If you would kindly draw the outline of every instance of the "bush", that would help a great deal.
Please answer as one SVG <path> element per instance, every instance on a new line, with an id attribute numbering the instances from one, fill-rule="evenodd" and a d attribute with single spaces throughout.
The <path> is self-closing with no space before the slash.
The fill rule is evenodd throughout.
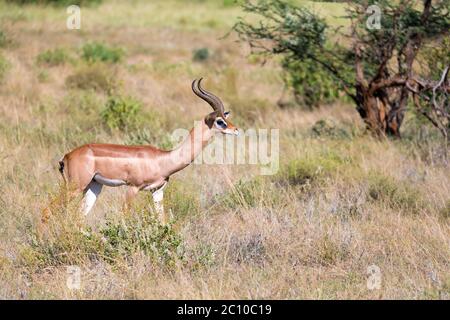
<path id="1" fill-rule="evenodd" d="M 0 83 L 3 82 L 10 67 L 10 65 L 8 61 L 0 54 Z"/>
<path id="2" fill-rule="evenodd" d="M 292 88 L 296 100 L 298 104 L 303 105 L 309 108 L 319 107 L 322 104 L 331 103 L 339 99 L 340 91 L 339 86 L 329 73 L 319 66 L 306 59 L 307 60 L 295 60 L 285 59 L 282 64 L 282 67 L 285 73 L 284 81 L 288 87 Z"/>
<path id="3" fill-rule="evenodd" d="M 157 218 L 145 209 L 141 208 L 121 221 L 116 223 L 112 222 L 108 222 L 106 226 L 99 231 L 103 237 L 104 255 L 108 262 L 113 262 L 119 258 L 129 257 L 136 252 L 141 252 L 150 257 L 155 262 L 165 265 L 171 266 L 178 260 L 183 258 L 183 254 L 182 239 L 175 231 L 171 225 L 162 225 Z"/>
<path id="4" fill-rule="evenodd" d="M 194 50 L 193 55 L 193 61 L 200 62 L 207 61 L 210 55 L 208 48 L 201 48 L 199 49 Z"/>
<path id="5" fill-rule="evenodd" d="M 105 125 L 111 130 L 116 129 L 124 131 L 130 129 L 135 128 L 138 122 L 138 114 L 140 111 L 142 106 L 140 102 L 131 97 L 115 96 L 111 96 L 108 100 L 105 107 L 101 113 L 101 117 Z"/>
<path id="6" fill-rule="evenodd" d="M 148 212 L 146 208 L 137 208 L 133 214 L 125 214 L 120 221 L 107 220 L 106 225 L 97 232 L 85 228 L 75 205 L 73 200 L 66 211 L 60 204 L 58 208 L 53 208 L 51 218 L 47 224 L 45 233 L 38 233 L 30 231 L 31 235 L 29 241 L 21 247 L 20 263 L 31 269 L 37 270 L 51 266 L 78 265 L 90 262 L 103 261 L 112 264 L 122 261 L 127 262 L 135 254 L 144 254 L 156 263 L 171 267 L 178 259 L 183 259 L 182 239 L 175 231 L 171 225 L 162 225 L 156 217 Z"/>
<path id="7" fill-rule="evenodd" d="M 420 192 L 405 182 L 396 182 L 393 178 L 385 176 L 379 173 L 373 172 L 368 175 L 368 196 L 374 201 L 386 203 L 390 208 L 398 210 L 401 209 L 416 213 L 421 209 L 425 208 L 426 204 Z"/>
<path id="8" fill-rule="evenodd" d="M 82 58 L 88 62 L 92 63 L 101 61 L 102 62 L 107 62 L 116 63 L 121 61 L 123 57 L 124 53 L 124 49 L 114 47 L 110 47 L 104 44 L 96 42 L 85 44 L 82 48 Z"/>
<path id="9" fill-rule="evenodd" d="M 95 64 L 90 66 L 84 66 L 80 68 L 72 75 L 68 76 L 66 80 L 66 84 L 69 88 L 84 89 L 91 89 L 100 91 L 104 91 L 110 93 L 116 89 L 118 85 L 116 76 L 112 70 L 101 64 Z"/>
<path id="10" fill-rule="evenodd" d="M 70 57 L 66 51 L 66 50 L 59 48 L 51 50 L 48 50 L 39 54 L 36 59 L 38 64 L 43 65 L 50 66 L 54 66 L 61 65 L 69 61 Z"/>

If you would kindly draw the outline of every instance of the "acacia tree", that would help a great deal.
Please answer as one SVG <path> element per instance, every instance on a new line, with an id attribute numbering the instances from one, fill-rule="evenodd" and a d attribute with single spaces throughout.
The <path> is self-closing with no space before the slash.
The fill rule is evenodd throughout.
<path id="1" fill-rule="evenodd" d="M 427 0 L 419 1 L 409 0 L 389 1 L 385 0 L 371 1 L 354 1 L 346 3 L 347 25 L 340 27 L 332 27 L 323 19 L 304 6 L 297 6 L 278 0 L 261 0 L 255 3 L 248 0 L 242 4 L 244 10 L 258 15 L 262 18 L 257 24 L 240 19 L 233 27 L 241 39 L 249 43 L 252 51 L 284 56 L 284 59 L 295 61 L 306 61 L 329 73 L 339 87 L 355 104 L 357 110 L 369 129 L 378 135 L 400 136 L 400 129 L 411 93 L 410 82 L 416 79 L 415 69 L 419 52 L 424 45 L 448 34 L 450 27 L 449 12 L 450 0 Z M 367 22 L 371 6 L 375 5 L 381 9 L 380 28 L 369 28 Z"/>

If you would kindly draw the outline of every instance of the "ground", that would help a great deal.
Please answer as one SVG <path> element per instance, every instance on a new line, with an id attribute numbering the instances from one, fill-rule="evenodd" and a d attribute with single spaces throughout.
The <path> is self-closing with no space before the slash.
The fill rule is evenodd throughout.
<path id="1" fill-rule="evenodd" d="M 0 7 L 0 68 L 0 298 L 81 298 L 130 298 L 231 299 L 238 298 L 287 299 L 448 299 L 450 295 L 450 169 L 433 132 L 423 124 L 418 129 L 411 124 L 418 119 L 407 119 L 402 140 L 377 140 L 367 133 L 353 106 L 345 100 L 310 111 L 295 105 L 283 109 L 276 105 L 284 89 L 279 62 L 252 55 L 230 30 L 237 18 L 246 15 L 229 1 L 139 1 L 110 1 L 82 9 L 81 30 L 67 30 L 65 7 L 20 6 L 1 1 Z M 280 169 L 273 175 L 261 176 L 259 165 L 192 165 L 172 177 L 164 204 L 175 215 L 171 226 L 160 225 L 151 215 L 151 196 L 142 194 L 130 212 L 121 210 L 125 190 L 106 188 L 92 213 L 85 219 L 76 211 L 77 203 L 62 205 L 62 200 L 52 207 L 54 214 L 44 226 L 41 222 L 41 210 L 54 200 L 61 200 L 61 181 L 57 168 L 59 158 L 74 147 L 90 142 L 152 144 L 164 148 L 171 148 L 170 134 L 177 128 L 191 129 L 194 122 L 210 112 L 209 106 L 192 94 L 190 87 L 192 79 L 205 77 L 204 86 L 222 98 L 235 124 L 245 131 L 251 128 L 280 129 Z M 343 5 L 334 3 L 308 3 L 337 24 Z M 100 42 L 110 48 L 104 62 L 92 62 L 98 53 L 82 53 L 86 43 Z M 112 97 L 128 106 L 138 104 L 140 108 L 114 113 L 109 107 Z M 80 271 L 80 286 L 67 285 L 73 278 L 67 267 Z M 198 50 L 203 48 L 209 49 L 205 58 Z M 115 47 L 121 59 L 114 63 Z"/>

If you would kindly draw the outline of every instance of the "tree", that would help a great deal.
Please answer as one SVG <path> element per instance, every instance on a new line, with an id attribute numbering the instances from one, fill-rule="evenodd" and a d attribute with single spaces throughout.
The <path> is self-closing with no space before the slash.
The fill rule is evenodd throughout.
<path id="1" fill-rule="evenodd" d="M 377 135 L 382 136 L 388 135 L 400 137 L 400 129 L 411 94 L 411 82 L 416 79 L 415 71 L 418 54 L 423 46 L 448 34 L 450 27 L 449 11 L 450 0 L 434 1 L 430 0 L 418 1 L 409 0 L 389 1 L 385 0 L 371 1 L 354 1 L 346 3 L 348 25 L 343 27 L 332 27 L 323 19 L 303 6 L 297 6 L 278 0 L 261 0 L 255 3 L 247 1 L 242 4 L 244 10 L 258 15 L 264 19 L 255 24 L 241 19 L 235 24 L 234 29 L 241 39 L 249 43 L 252 50 L 256 52 L 263 52 L 275 55 L 283 55 L 285 59 L 293 61 L 307 61 L 327 71 L 339 87 L 355 104 L 357 110 L 369 129 Z M 370 22 L 378 7 L 380 14 L 380 28 Z"/>

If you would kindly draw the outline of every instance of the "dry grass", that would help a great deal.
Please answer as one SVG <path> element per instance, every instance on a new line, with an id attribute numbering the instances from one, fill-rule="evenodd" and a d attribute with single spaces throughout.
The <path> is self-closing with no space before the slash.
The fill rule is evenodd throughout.
<path id="1" fill-rule="evenodd" d="M 450 295 L 450 172 L 437 143 L 431 139 L 426 148 L 418 145 L 418 136 L 410 129 L 403 141 L 377 141 L 364 134 L 361 123 L 352 107 L 343 102 L 311 112 L 293 108 L 282 110 L 275 105 L 282 92 L 282 82 L 276 62 L 268 62 L 263 68 L 232 36 L 220 40 L 240 13 L 239 8 L 216 2 L 195 1 L 192 5 L 183 5 L 178 1 L 135 1 L 135 6 L 123 1 L 107 1 L 98 7 L 84 9 L 81 32 L 65 30 L 65 10 L 32 6 L 24 9 L 0 2 L 0 27 L 10 39 L 0 53 L 9 63 L 0 90 L 0 298 L 56 298 L 60 299 L 131 298 L 217 298 L 414 299 L 448 299 Z M 243 128 L 280 128 L 280 171 L 274 176 L 259 177 L 259 168 L 254 166 L 192 165 L 172 178 L 165 202 L 175 215 L 174 224 L 166 228 L 150 218 L 150 196 L 142 194 L 131 212 L 122 213 L 123 189 L 106 189 L 86 221 L 78 215 L 73 202 L 66 210 L 60 207 L 45 228 L 40 223 L 40 211 L 58 192 L 60 178 L 55 165 L 57 159 L 70 149 L 83 143 L 95 141 L 124 143 L 140 141 L 164 146 L 169 133 L 176 128 L 189 128 L 208 111 L 208 107 L 190 92 L 190 80 L 201 75 L 206 78 L 206 86 L 220 95 L 233 113 L 233 121 Z M 108 130 L 100 117 L 111 90 L 142 101 L 141 119 L 133 130 Z M 89 41 L 98 41 L 126 49 L 123 61 L 114 65 L 103 63 L 92 69 L 81 57 L 81 47 Z M 72 58 L 68 61 L 50 66 L 36 62 L 39 54 L 62 47 Z M 347 135 L 311 134 L 315 122 L 331 118 Z M 68 265 L 78 265 L 82 270 L 81 289 L 72 291 L 66 285 Z M 367 268 L 374 264 L 381 269 L 382 281 L 380 289 L 369 290 Z M 114 76 L 114 87 L 98 90 L 68 83 L 83 83 Z M 193 51 L 204 47 L 210 50 L 212 56 L 206 62 L 192 62 Z M 336 9 L 324 7 L 325 13 Z"/>

